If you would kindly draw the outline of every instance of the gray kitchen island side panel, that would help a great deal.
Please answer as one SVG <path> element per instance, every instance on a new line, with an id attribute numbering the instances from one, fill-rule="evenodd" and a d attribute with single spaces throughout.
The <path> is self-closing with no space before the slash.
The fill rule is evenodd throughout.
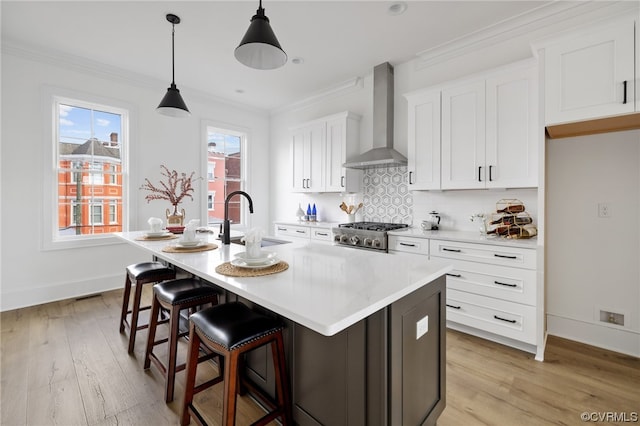
<path id="1" fill-rule="evenodd" d="M 301 426 L 312 425 L 366 425 L 365 410 L 366 383 L 365 372 L 366 349 L 365 342 L 366 324 L 364 320 L 329 338 L 298 324 L 294 324 L 292 342 L 292 392 L 294 421 Z"/>
<path id="2" fill-rule="evenodd" d="M 335 426 L 348 425 L 377 426 L 434 425 L 445 407 L 445 321 L 446 279 L 441 277 L 428 284 L 334 336 L 326 337 L 295 323 L 291 342 L 294 419 L 297 424 Z M 417 322 L 428 316 L 428 331 L 420 337 L 416 336 Z"/>
<path id="3" fill-rule="evenodd" d="M 388 425 L 434 425 L 444 409 L 446 400 L 446 277 L 441 277 L 430 284 L 391 305 L 389 314 L 390 326 L 389 348 L 390 352 L 389 397 L 390 404 Z M 418 337 L 418 321 L 426 321 L 428 325 L 427 331 Z"/>

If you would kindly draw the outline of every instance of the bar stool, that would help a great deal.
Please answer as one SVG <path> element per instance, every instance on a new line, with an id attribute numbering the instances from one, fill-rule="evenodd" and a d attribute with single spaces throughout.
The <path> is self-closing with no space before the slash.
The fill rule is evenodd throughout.
<path id="1" fill-rule="evenodd" d="M 245 385 L 259 395 L 272 410 L 253 424 L 263 425 L 280 416 L 284 425 L 292 425 L 291 399 L 286 371 L 282 330 L 283 325 L 279 320 L 256 313 L 240 302 L 231 302 L 205 309 L 190 316 L 190 327 L 185 392 L 182 410 L 181 425 L 188 425 L 191 417 L 200 425 L 206 425 L 205 421 L 193 404 L 193 395 L 224 380 L 223 407 L 223 424 L 230 426 L 235 425 L 237 395 L 241 385 Z M 241 378 L 242 360 L 241 356 L 252 349 L 271 343 L 276 379 L 277 403 L 267 396 L 246 377 Z M 221 368 L 219 376 L 196 387 L 195 382 L 198 359 L 198 352 L 201 345 L 224 357 L 219 364 Z"/>
<path id="2" fill-rule="evenodd" d="M 216 305 L 218 301 L 218 296 L 215 289 L 199 280 L 191 278 L 166 281 L 153 286 L 154 294 L 152 303 L 150 324 L 144 362 L 144 369 L 148 369 L 152 361 L 165 376 L 165 399 L 167 403 L 173 400 L 176 373 L 185 369 L 185 363 L 177 365 L 177 351 L 179 338 L 188 335 L 187 331 L 181 333 L 179 329 L 180 321 L 180 312 L 185 309 L 192 311 L 197 307 L 208 304 Z M 166 366 L 153 351 L 155 346 L 168 342 L 169 353 Z M 169 337 L 155 341 L 157 324 L 169 322 Z M 160 309 L 168 311 L 169 319 L 158 320 Z M 210 359 L 217 355 L 209 352 L 200 360 Z"/>
<path id="3" fill-rule="evenodd" d="M 151 305 L 140 307 L 143 286 L 146 284 L 175 279 L 176 271 L 159 262 L 144 262 L 130 265 L 126 267 L 126 276 L 121 315 L 120 322 L 120 333 L 125 332 L 125 326 L 129 328 L 129 336 L 128 353 L 132 353 L 134 349 L 136 333 L 139 330 L 148 328 L 148 324 L 138 325 L 138 319 L 140 311 L 151 309 Z M 132 285 L 135 285 L 134 299 L 132 309 L 129 309 L 129 302 Z M 127 314 L 131 314 L 131 323 L 127 321 Z"/>

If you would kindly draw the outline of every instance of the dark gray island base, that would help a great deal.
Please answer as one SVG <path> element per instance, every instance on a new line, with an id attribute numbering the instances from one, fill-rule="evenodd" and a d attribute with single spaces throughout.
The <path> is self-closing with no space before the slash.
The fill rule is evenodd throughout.
<path id="1" fill-rule="evenodd" d="M 328 337 L 286 319 L 285 341 L 292 393 L 294 419 L 297 424 L 335 426 L 345 425 L 392 426 L 434 425 L 445 407 L 445 323 L 445 277 L 443 276 L 426 285 L 333 336 Z M 247 360 L 247 370 L 252 379 L 261 385 L 269 394 L 274 395 L 274 386 L 271 353 L 264 347 L 253 352 Z M 265 312 L 261 307 L 227 292 L 228 300 L 238 299 L 258 310 Z"/>

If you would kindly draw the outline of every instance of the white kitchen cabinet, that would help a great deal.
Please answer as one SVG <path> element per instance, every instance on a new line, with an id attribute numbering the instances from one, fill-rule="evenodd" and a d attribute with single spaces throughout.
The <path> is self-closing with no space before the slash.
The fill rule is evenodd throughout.
<path id="1" fill-rule="evenodd" d="M 538 131 L 538 109 L 537 66 L 531 61 L 523 61 L 445 85 L 404 95 L 408 101 L 408 152 L 409 188 L 417 190 L 536 187 L 538 183 L 538 150 L 540 135 Z"/>
<path id="2" fill-rule="evenodd" d="M 359 149 L 359 116 L 348 112 L 344 112 L 314 120 L 291 129 L 292 190 L 296 192 L 357 192 L 361 189 L 362 171 L 342 167 L 348 156 L 355 155 Z"/>
<path id="3" fill-rule="evenodd" d="M 537 67 L 527 66 L 497 73 L 486 80 L 486 112 L 485 183 L 487 188 L 538 187 L 538 150 L 541 134 L 538 130 L 538 102 Z"/>
<path id="4" fill-rule="evenodd" d="M 284 237 L 285 239 L 304 240 L 310 240 L 310 231 L 309 227 L 305 226 L 298 226 L 282 224 L 275 224 L 274 230 L 275 236 L 280 237 Z"/>
<path id="5" fill-rule="evenodd" d="M 314 122 L 292 131 L 291 155 L 292 157 L 293 176 L 292 185 L 295 192 L 320 192 L 324 188 L 323 175 L 323 169 L 324 163 L 323 158 L 325 135 L 326 128 L 324 123 Z"/>
<path id="6" fill-rule="evenodd" d="M 635 58 L 638 48 L 635 44 L 635 21 L 631 15 L 577 31 L 553 42 L 545 47 L 545 121 L 546 125 L 559 124 L 631 113 L 638 110 L 636 91 Z"/>
<path id="7" fill-rule="evenodd" d="M 388 240 L 388 248 L 392 251 L 414 253 L 425 255 L 429 255 L 429 240 L 427 239 L 408 236 L 389 235 Z"/>
<path id="8" fill-rule="evenodd" d="M 276 222 L 274 225 L 274 235 L 282 238 L 286 240 L 297 241 L 311 241 L 326 244 L 332 244 L 333 242 L 332 225 L 327 223 L 304 224 L 304 223 L 295 225 L 284 222 Z"/>
<path id="9" fill-rule="evenodd" d="M 528 249 L 498 245 L 471 243 L 432 239 L 430 242 L 429 257 L 449 259 L 452 263 L 454 269 L 447 274 L 447 319 L 455 329 L 457 324 L 461 326 L 487 333 L 496 340 L 537 353 L 537 330 L 539 326 L 537 319 L 537 290 L 536 277 L 537 254 L 535 249 Z M 523 346 L 514 342 L 522 342 Z"/>
<path id="10" fill-rule="evenodd" d="M 442 90 L 442 128 L 441 132 L 442 152 L 442 189 L 464 189 L 485 188 L 484 174 L 485 160 L 485 81 L 483 79 L 464 83 Z"/>
<path id="11" fill-rule="evenodd" d="M 408 167 L 409 189 L 416 190 L 432 190 L 441 188 L 441 178 L 440 155 L 441 144 L 440 140 L 441 126 L 441 93 L 439 89 L 430 91 L 405 95 L 408 102 Z"/>

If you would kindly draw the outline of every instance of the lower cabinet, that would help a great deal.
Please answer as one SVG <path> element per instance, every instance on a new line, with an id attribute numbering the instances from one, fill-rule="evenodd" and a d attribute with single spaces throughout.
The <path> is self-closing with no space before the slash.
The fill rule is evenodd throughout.
<path id="1" fill-rule="evenodd" d="M 333 243 L 332 230 L 330 225 L 305 225 L 307 224 L 294 225 L 286 223 L 275 223 L 274 228 L 274 235 L 286 239 L 296 241 L 311 241 L 331 244 Z"/>
<path id="2" fill-rule="evenodd" d="M 537 359 L 542 359 L 543 342 L 539 338 L 539 331 L 543 326 L 537 306 L 542 302 L 538 290 L 537 253 L 535 248 L 525 248 L 502 245 L 391 235 L 389 239 L 389 250 L 427 255 L 431 258 L 446 259 L 452 263 L 453 269 L 447 276 L 447 296 L 446 305 L 447 325 L 452 328 L 537 354 Z"/>
<path id="3" fill-rule="evenodd" d="M 450 260 L 454 268 L 447 276 L 447 320 L 453 327 L 457 324 L 488 333 L 483 336 L 536 353 L 537 333 L 537 293 L 536 250 L 505 246 L 434 240 L 430 240 L 430 256 L 434 258 L 442 258 Z"/>

